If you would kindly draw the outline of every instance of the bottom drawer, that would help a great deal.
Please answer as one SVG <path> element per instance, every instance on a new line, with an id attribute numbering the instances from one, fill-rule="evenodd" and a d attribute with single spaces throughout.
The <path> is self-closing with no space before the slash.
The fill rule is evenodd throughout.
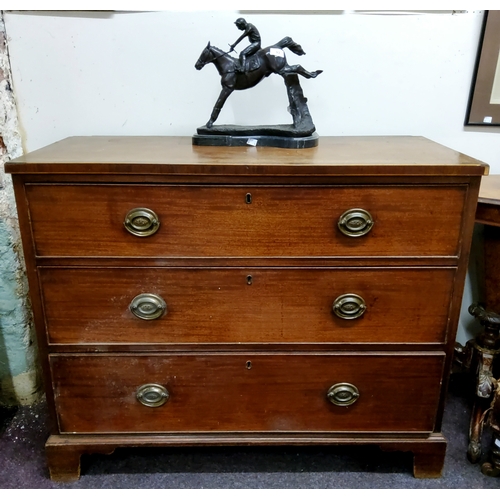
<path id="1" fill-rule="evenodd" d="M 59 428 L 62 433 L 99 433 L 221 431 L 383 431 L 432 432 L 439 398 L 444 358 L 442 353 L 402 353 L 268 354 L 256 353 L 234 354 L 204 354 L 190 354 L 50 355 Z"/>

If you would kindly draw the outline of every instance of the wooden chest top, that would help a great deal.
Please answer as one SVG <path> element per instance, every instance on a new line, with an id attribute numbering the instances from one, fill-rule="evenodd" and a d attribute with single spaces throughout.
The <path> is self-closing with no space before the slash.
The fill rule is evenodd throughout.
<path id="1" fill-rule="evenodd" d="M 483 175 L 488 165 L 422 137 L 397 136 L 393 137 L 321 137 L 318 147 L 299 150 L 291 150 L 275 148 L 241 147 L 240 148 L 192 146 L 190 137 L 93 136 L 89 137 L 71 137 L 6 163 L 6 172 L 20 174 L 64 173 L 107 174 L 154 174 L 249 175 L 416 175 Z"/>

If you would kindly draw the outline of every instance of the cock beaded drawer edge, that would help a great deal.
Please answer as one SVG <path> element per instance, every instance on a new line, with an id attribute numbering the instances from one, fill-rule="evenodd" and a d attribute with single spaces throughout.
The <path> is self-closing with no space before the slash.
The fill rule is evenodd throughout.
<path id="1" fill-rule="evenodd" d="M 13 180 L 52 429 L 46 445 L 49 471 L 53 480 L 74 480 L 80 476 L 80 456 L 85 453 L 110 453 L 118 447 L 208 445 L 295 445 L 376 444 L 384 450 L 413 452 L 415 477 L 439 477 L 447 448 L 441 424 L 481 177 L 488 168 L 484 163 L 420 137 L 322 137 L 317 148 L 293 150 L 274 148 L 193 146 L 189 137 L 71 137 L 12 161 L 5 165 Z"/>

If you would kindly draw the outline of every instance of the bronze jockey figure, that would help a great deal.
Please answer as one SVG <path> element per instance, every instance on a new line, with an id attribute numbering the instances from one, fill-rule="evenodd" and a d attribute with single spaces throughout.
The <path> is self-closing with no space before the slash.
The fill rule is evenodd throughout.
<path id="1" fill-rule="evenodd" d="M 235 22 L 236 26 L 244 32 L 230 47 L 230 52 L 247 36 L 251 44 L 241 51 L 239 58 L 239 67 L 236 68 L 236 71 L 243 72 L 245 71 L 245 66 L 246 58 L 256 53 L 261 47 L 261 37 L 256 27 L 252 23 L 247 23 L 245 19 L 239 17 Z"/>

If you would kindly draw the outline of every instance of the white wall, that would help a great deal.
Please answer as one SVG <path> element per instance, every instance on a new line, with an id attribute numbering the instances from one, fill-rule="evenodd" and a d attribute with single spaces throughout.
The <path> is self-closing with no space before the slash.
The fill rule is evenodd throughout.
<path id="1" fill-rule="evenodd" d="M 208 42 L 225 49 L 241 34 L 232 23 L 241 15 L 257 26 L 266 46 L 289 34 L 303 46 L 307 54 L 301 57 L 289 53 L 289 62 L 301 64 L 308 69 L 323 69 L 324 73 L 315 80 L 301 80 L 319 135 L 422 135 L 491 163 L 493 173 L 500 173 L 500 153 L 498 129 L 477 128 L 467 130 L 463 127 L 480 32 L 483 11 L 468 11 L 453 15 L 448 11 L 391 15 L 333 12 L 323 14 L 222 11 L 214 12 L 162 12 L 7 13 L 5 17 L 15 90 L 26 151 L 31 151 L 66 136 L 83 134 L 162 135 L 193 135 L 196 127 L 206 123 L 220 88 L 219 78 L 212 64 L 198 73 L 193 65 Z M 273 75 L 254 89 L 232 94 L 217 123 L 289 123 L 286 93 L 281 77 Z"/>
<path id="2" fill-rule="evenodd" d="M 207 121 L 220 88 L 219 77 L 211 64 L 198 73 L 193 66 L 209 39 L 213 45 L 226 49 L 240 34 L 233 23 L 240 15 L 259 28 L 264 45 L 270 45 L 288 34 L 302 45 L 307 54 L 301 57 L 288 53 L 289 63 L 301 63 L 308 70 L 323 69 L 324 73 L 314 80 L 301 80 L 319 135 L 421 135 L 490 163 L 492 174 L 500 174 L 500 137 L 498 128 L 466 128 L 464 122 L 484 11 L 409 11 L 405 13 L 389 14 L 348 11 L 279 13 L 235 10 L 211 12 L 160 11 L 156 12 L 7 12 L 5 18 L 14 84 L 25 151 L 29 152 L 70 135 L 191 135 Z M 288 103 L 282 79 L 274 74 L 255 89 L 232 94 L 217 123 L 291 123 L 286 107 Z M 465 300 L 474 295 L 469 283 Z"/>

